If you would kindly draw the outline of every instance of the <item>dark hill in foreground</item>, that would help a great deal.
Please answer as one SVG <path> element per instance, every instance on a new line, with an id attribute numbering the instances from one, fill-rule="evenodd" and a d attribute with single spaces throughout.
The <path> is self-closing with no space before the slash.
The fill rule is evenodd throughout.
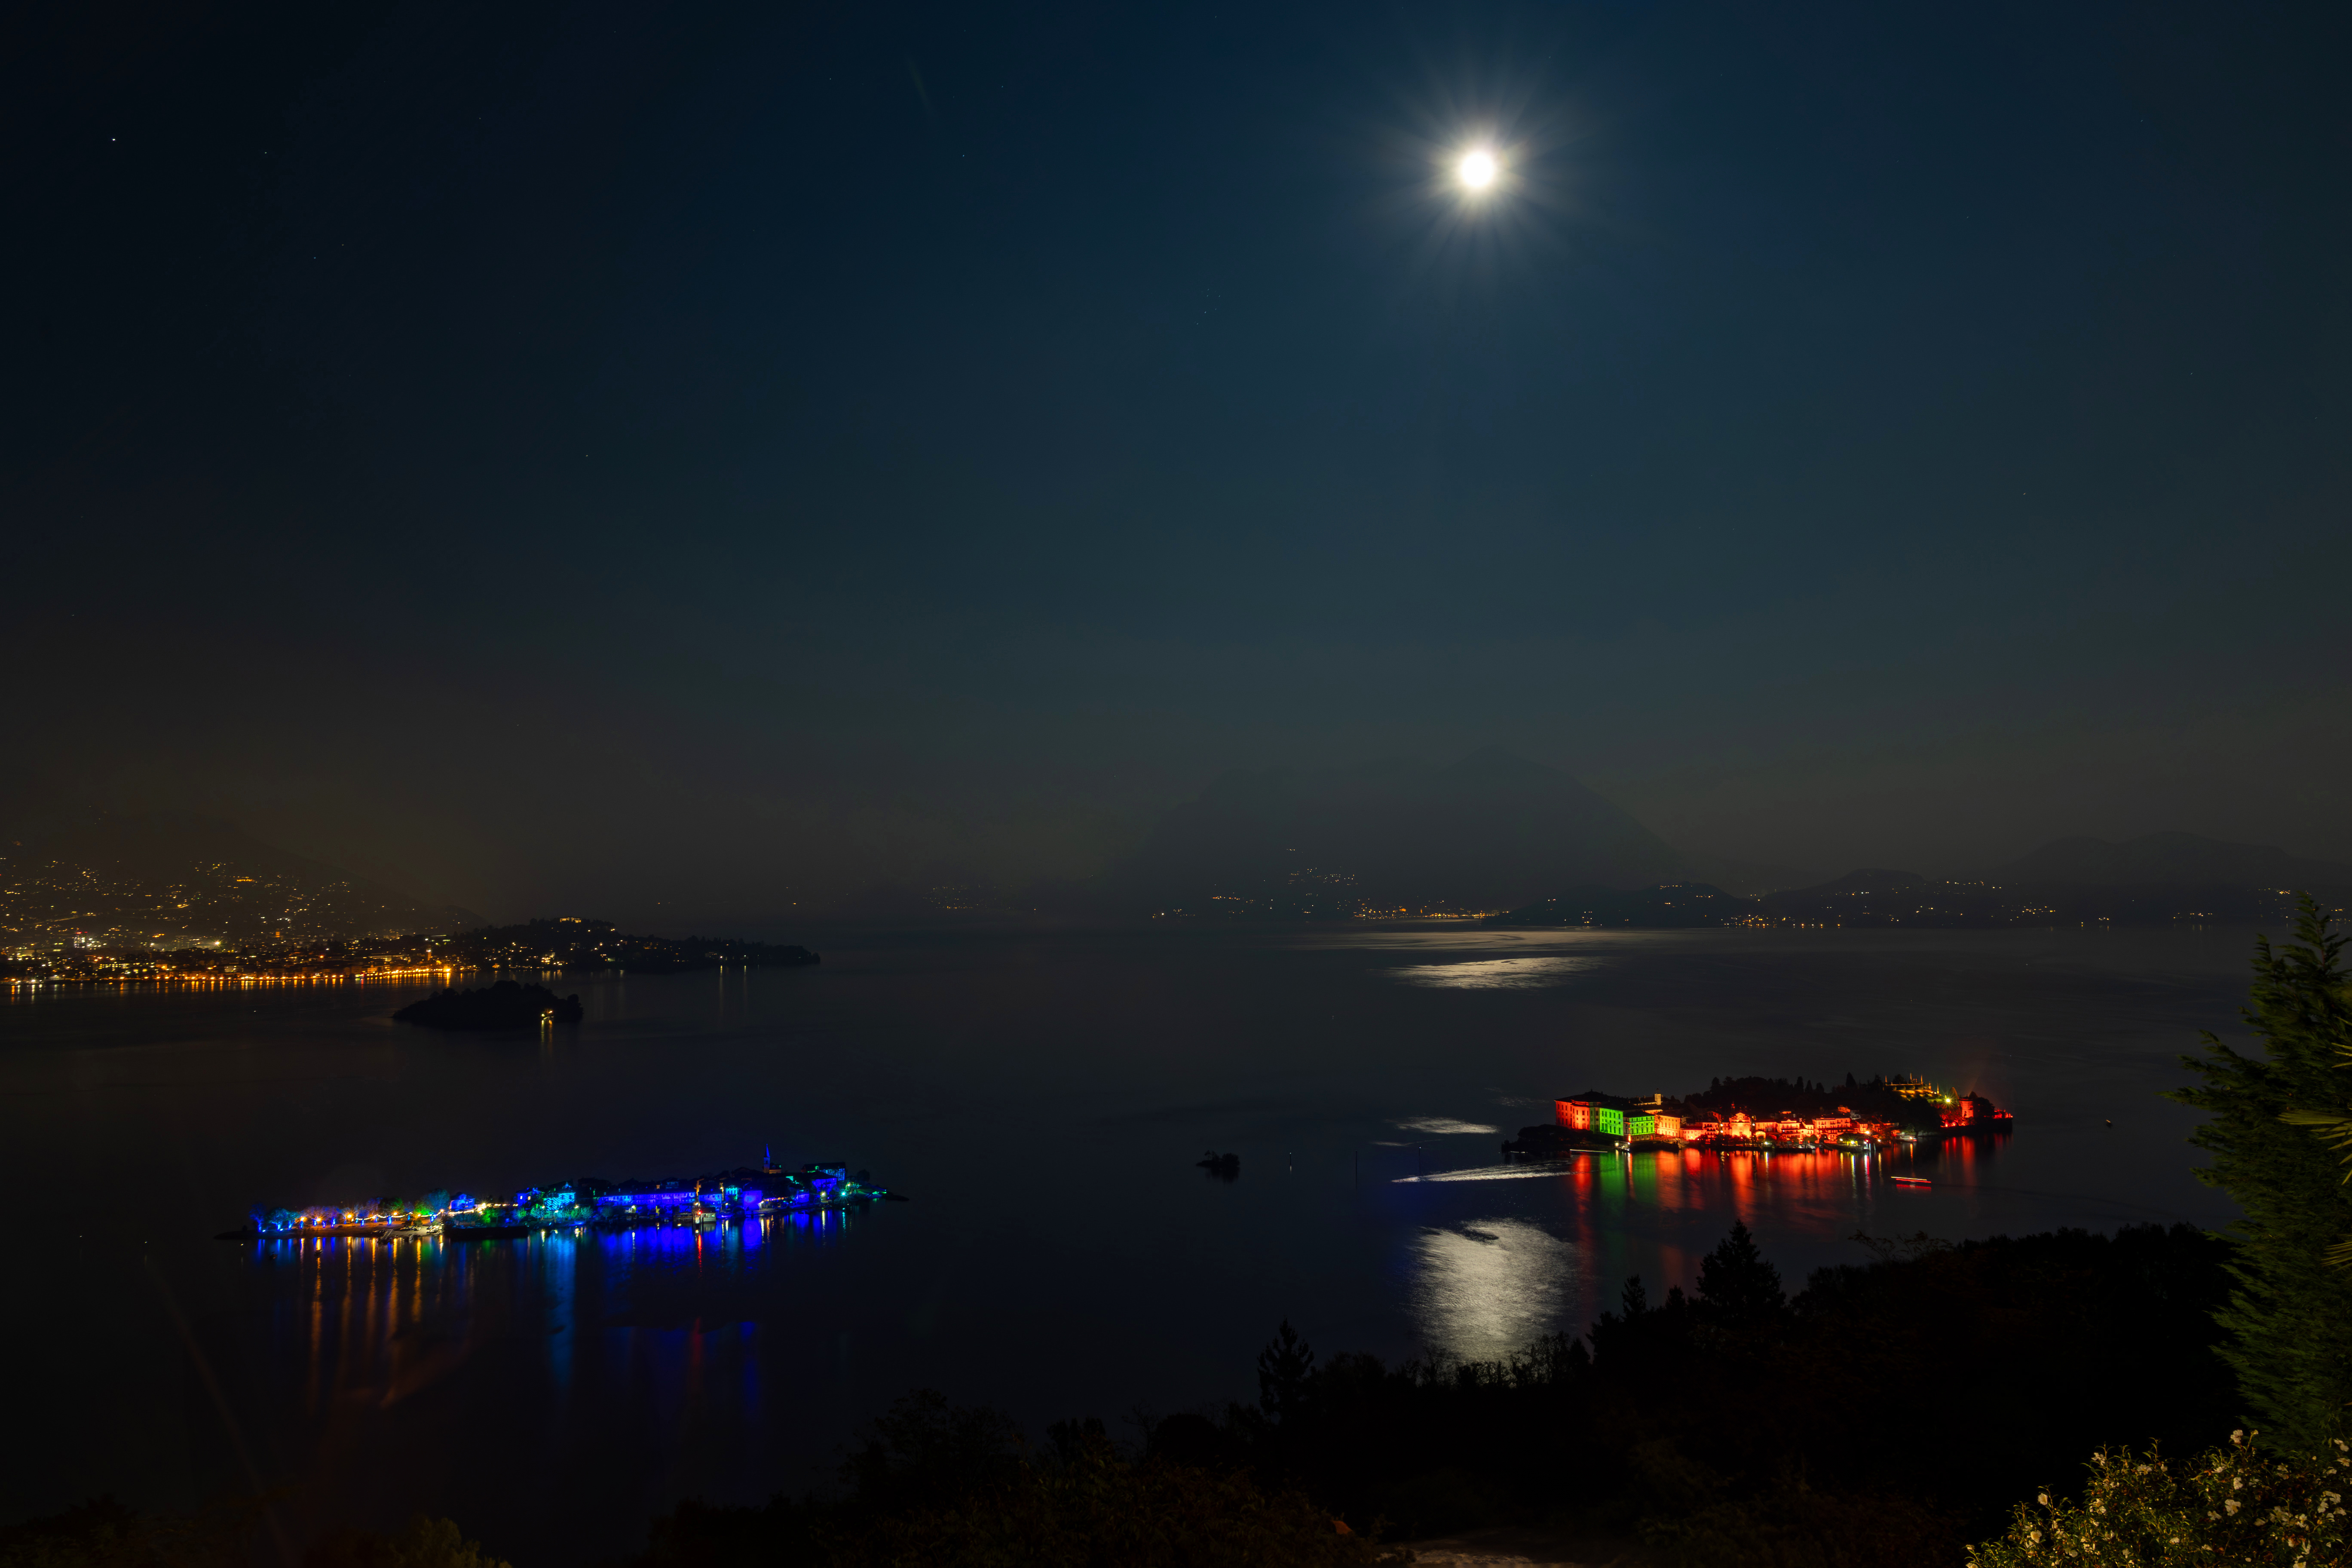
<path id="1" fill-rule="evenodd" d="M 1962 1241 L 1856 1235 L 1857 1262 L 1817 1270 L 1792 1294 L 1742 1226 L 1706 1257 L 1694 1279 L 1633 1279 L 1582 1340 L 1550 1334 L 1507 1361 L 1392 1363 L 1349 1352 L 1322 1358 L 1286 1321 L 1258 1359 L 1258 1403 L 1172 1414 L 1149 1426 L 1139 1458 L 1116 1456 L 1098 1420 L 1057 1423 L 1042 1447 L 1024 1447 L 1009 1420 L 927 1394 L 903 1401 L 852 1449 L 834 1491 L 744 1508 L 688 1502 L 657 1521 L 631 1568 L 751 1568 L 786 1563 L 1008 1562 L 1337 1562 L 1267 1528 L 1302 1514 L 1314 1523 L 1298 1540 L 1341 1545 L 1333 1519 L 1415 1537 L 1509 1525 L 1591 1544 L 1574 1561 L 1624 1561 L 1637 1534 L 1661 1564 L 1950 1564 L 2042 1487 L 2063 1492 L 2097 1446 L 2157 1442 L 2181 1456 L 2221 1439 L 2232 1424 L 2233 1393 L 2210 1312 L 2228 1295 L 2230 1244 L 2183 1225 Z M 1320 1512 L 1166 1489 L 1186 1472 L 1309 1498 Z"/>

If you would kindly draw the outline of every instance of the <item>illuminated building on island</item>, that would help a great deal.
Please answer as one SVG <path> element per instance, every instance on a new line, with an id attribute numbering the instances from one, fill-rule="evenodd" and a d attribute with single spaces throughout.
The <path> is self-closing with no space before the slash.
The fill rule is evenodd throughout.
<path id="1" fill-rule="evenodd" d="M 2014 1116 L 1979 1093 L 1949 1091 L 1918 1077 L 1904 1076 L 1859 1083 L 1849 1078 L 1843 1091 L 1800 1081 L 1741 1079 L 1680 1100 L 1656 1093 L 1638 1101 L 1593 1092 L 1555 1099 L 1553 1123 L 1523 1129 L 1518 1139 L 1502 1145 L 1507 1158 L 1546 1158 L 1647 1149 L 1687 1148 L 1763 1152 L 1860 1152 L 1935 1142 L 1946 1137 L 2010 1131 Z M 1752 1107 L 1768 1094 L 1805 1108 L 1768 1112 Z M 1750 1103 L 1728 1102 L 1735 1094 Z"/>

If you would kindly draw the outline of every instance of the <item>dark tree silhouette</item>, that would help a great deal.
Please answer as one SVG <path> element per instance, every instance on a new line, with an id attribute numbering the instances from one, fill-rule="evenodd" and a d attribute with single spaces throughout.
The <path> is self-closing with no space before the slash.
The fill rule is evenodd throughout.
<path id="1" fill-rule="evenodd" d="M 2347 1405 L 2352 1399 L 2352 1271 L 2329 1268 L 2327 1252 L 2352 1226 L 2352 1195 L 2326 1142 L 2312 1130 L 2281 1125 L 2284 1112 L 2341 1100 L 2345 1084 L 2339 1068 L 2352 1037 L 2352 1004 L 2343 963 L 2344 940 L 2312 899 L 2304 898 L 2294 942 L 2275 951 L 2266 938 L 2257 941 L 2251 1005 L 2242 1015 L 2263 1044 L 2259 1055 L 2241 1054 L 2207 1032 L 2203 1055 L 2182 1059 L 2203 1081 L 2170 1097 L 2211 1114 L 2189 1142 L 2215 1157 L 2199 1177 L 2228 1192 L 2245 1212 L 2230 1228 L 2241 1240 L 2231 1271 L 2240 1287 L 2215 1318 L 2231 1335 L 2220 1352 L 2234 1370 L 2251 1421 L 2269 1441 L 2315 1453 L 2347 1432 Z"/>
<path id="2" fill-rule="evenodd" d="M 1299 1414 L 1316 1371 L 1315 1352 L 1286 1319 L 1280 1323 L 1277 1338 L 1265 1347 L 1258 1359 L 1258 1374 L 1261 1392 L 1261 1408 L 1278 1422 L 1287 1420 Z"/>
<path id="3" fill-rule="evenodd" d="M 1769 1322 L 1783 1312 L 1787 1303 L 1777 1268 L 1764 1258 L 1744 1222 L 1736 1222 L 1729 1234 L 1703 1259 L 1698 1275 L 1698 1301 L 1718 1318 L 1733 1326 L 1751 1327 Z"/>

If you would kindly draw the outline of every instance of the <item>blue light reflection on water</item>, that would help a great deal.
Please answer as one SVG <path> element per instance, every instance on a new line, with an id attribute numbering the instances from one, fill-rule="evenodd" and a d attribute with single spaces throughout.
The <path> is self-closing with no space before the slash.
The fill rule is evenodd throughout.
<path id="1" fill-rule="evenodd" d="M 549 1325 L 550 1364 L 558 1386 L 569 1388 L 574 1352 L 579 1341 L 575 1296 L 580 1243 L 571 1236 L 552 1236 L 541 1250 L 551 1314 L 557 1320 Z"/>
<path id="2" fill-rule="evenodd" d="M 833 1247 L 866 1220 L 856 1214 L 798 1212 L 700 1227 L 664 1226 L 614 1232 L 552 1230 L 527 1237 L 478 1243 L 392 1237 L 322 1237 L 257 1242 L 241 1250 L 250 1294 L 269 1305 L 238 1351 L 246 1363 L 300 1371 L 301 1445 L 331 1456 L 356 1423 L 402 1419 L 411 1408 L 446 1403 L 485 1361 L 501 1363 L 490 1374 L 527 1406 L 495 1413 L 508 1426 L 560 1436 L 579 1405 L 641 1412 L 652 1453 L 749 1441 L 754 1450 L 770 1423 L 764 1359 L 772 1350 L 805 1361 L 787 1325 L 761 1321 L 775 1310 L 778 1276 Z M 516 1341 L 542 1342 L 536 1375 L 510 1354 Z M 691 1467 L 674 1466 L 677 1485 L 691 1483 Z"/>

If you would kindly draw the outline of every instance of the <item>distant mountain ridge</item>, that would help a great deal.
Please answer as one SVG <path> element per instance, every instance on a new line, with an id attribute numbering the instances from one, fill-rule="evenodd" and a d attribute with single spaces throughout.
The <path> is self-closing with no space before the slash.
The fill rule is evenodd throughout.
<path id="1" fill-rule="evenodd" d="M 2352 867 L 2298 858 L 2282 849 L 2168 832 L 2116 843 L 2084 837 L 2051 841 L 1980 880 L 1940 880 L 1896 868 L 1864 868 L 1822 882 L 1789 869 L 1681 852 L 1617 805 L 1562 771 L 1491 747 L 1441 767 L 1392 762 L 1352 768 L 1233 771 L 1164 815 L 1142 844 L 1085 889 L 1082 901 L 1100 914 L 1311 919 L 1457 915 L 1504 909 L 1512 922 L 1590 925 L 1859 924 L 1971 926 L 2266 920 L 2281 917 L 2305 889 L 2333 902 L 2352 895 Z"/>
<path id="2" fill-rule="evenodd" d="M 2117 845 L 2084 838 L 2054 841 L 2017 862 L 1996 880 L 1937 880 L 1901 868 L 1863 868 L 1813 886 L 1743 898 L 1703 883 L 1664 884 L 1632 891 L 1581 888 L 1515 909 L 1493 923 L 1668 929 L 1691 926 L 1980 928 L 2069 925 L 2140 925 L 2284 921 L 2305 891 L 2333 908 L 2352 895 L 2352 868 L 2297 859 L 2272 847 L 2227 844 L 2186 834 L 2166 834 Z"/>
<path id="3" fill-rule="evenodd" d="M 1685 875 L 1691 879 L 1741 896 L 1757 897 L 1781 889 L 1814 885 L 1822 879 L 1820 872 L 1785 865 L 1753 862 L 1710 853 L 1693 853 L 1685 856 Z"/>
<path id="4" fill-rule="evenodd" d="M 1683 874 L 1685 858 L 1628 813 L 1563 772 L 1490 748 L 1441 767 L 1392 762 L 1357 769 L 1237 771 L 1216 780 L 1195 799 L 1168 811 L 1144 843 L 1096 882 L 1098 900 L 1122 911 L 1336 917 L 1378 910 L 1504 908 L 1570 886 L 1638 887 Z"/>

